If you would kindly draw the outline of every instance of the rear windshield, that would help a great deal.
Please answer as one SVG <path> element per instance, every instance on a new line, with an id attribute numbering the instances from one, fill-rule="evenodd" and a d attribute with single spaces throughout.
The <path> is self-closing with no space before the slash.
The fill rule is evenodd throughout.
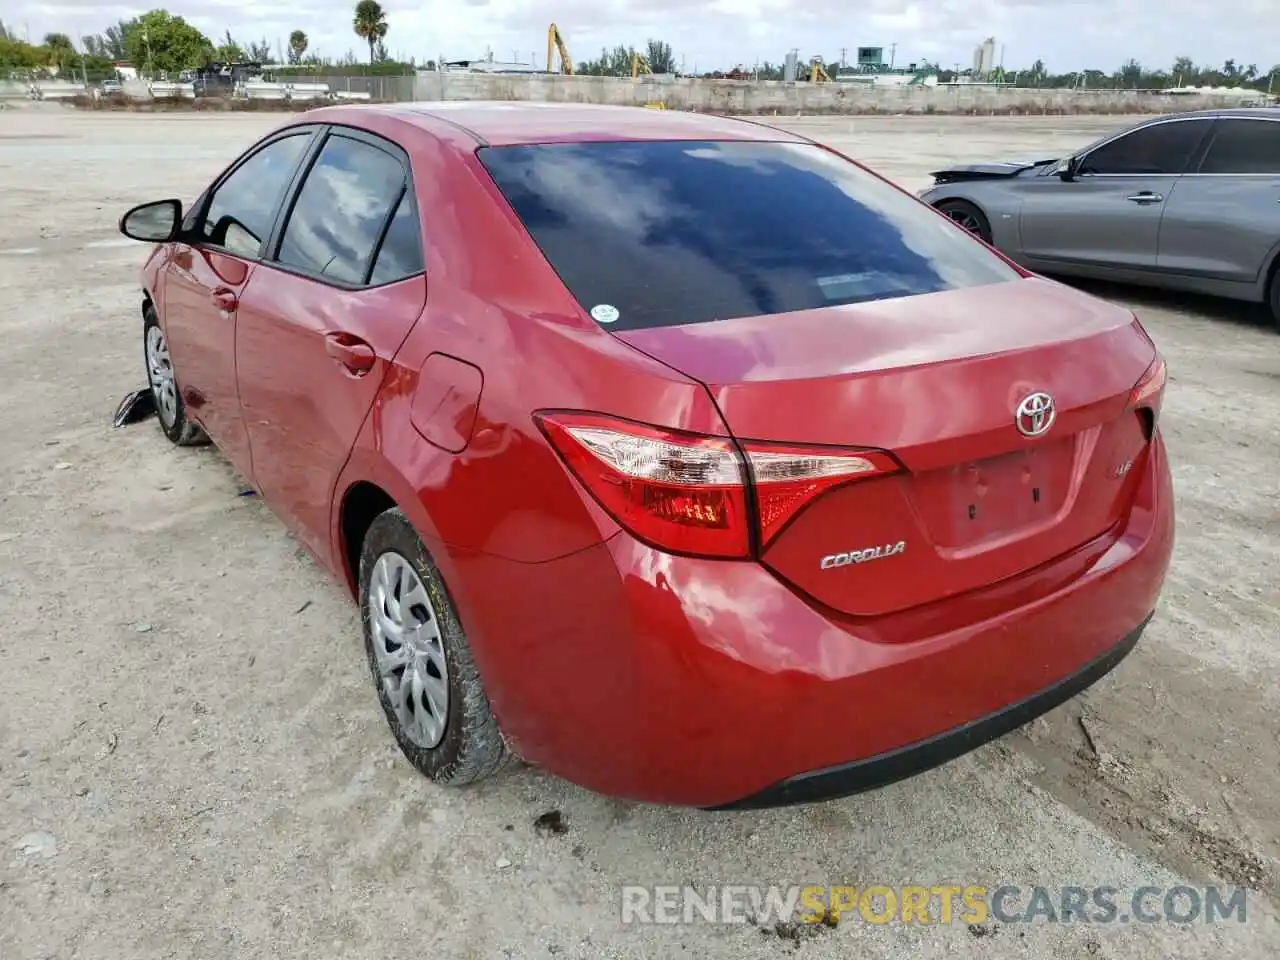
<path id="1" fill-rule="evenodd" d="M 552 144 L 481 148 L 479 158 L 573 296 L 597 321 L 619 330 L 701 322 L 895 298 L 1014 280 L 1019 275 L 980 243 L 914 199 L 825 150 L 809 144 L 744 142 L 637 141 Z"/>

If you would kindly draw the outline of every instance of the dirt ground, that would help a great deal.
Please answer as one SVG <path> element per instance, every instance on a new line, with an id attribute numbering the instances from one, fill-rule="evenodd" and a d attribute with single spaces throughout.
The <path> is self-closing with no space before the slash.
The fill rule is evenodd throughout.
<path id="1" fill-rule="evenodd" d="M 97 115 L 30 109 L 0 113 L 0 659 L 0 959 L 289 957 L 616 958 L 914 957 L 1269 957 L 1280 949 L 1280 741 L 1280 339 L 1250 307 L 1109 288 L 1090 289 L 1136 309 L 1167 357 L 1172 377 L 1163 414 L 1178 494 L 1178 552 L 1156 618 L 1132 657 L 1096 687 L 1027 728 L 933 772 L 862 797 L 805 808 L 730 815 L 672 810 L 603 799 L 527 767 L 467 793 L 434 788 L 399 758 L 375 702 L 350 601 L 307 559 L 213 449 L 175 450 L 151 423 L 113 431 L 108 420 L 121 396 L 144 383 L 136 275 L 145 250 L 115 233 L 117 216 L 135 202 L 172 195 L 189 198 L 251 139 L 283 119 L 275 116 Z M 625 927 L 619 920 L 622 884 L 939 884 L 1134 886 L 1227 883 L 1250 887 L 1246 923 L 873 925 L 854 919 L 797 940 L 752 926 Z M 917 189 L 944 160 L 1041 156 L 1064 152 L 1122 121 L 1106 118 L 788 120 Z M 557 810 L 568 830 L 537 830 L 534 819 Z"/>

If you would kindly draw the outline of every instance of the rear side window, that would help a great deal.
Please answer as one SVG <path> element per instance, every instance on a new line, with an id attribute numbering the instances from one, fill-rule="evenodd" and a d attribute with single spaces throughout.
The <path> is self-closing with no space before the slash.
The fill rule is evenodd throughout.
<path id="1" fill-rule="evenodd" d="M 1237 119 L 1220 119 L 1216 126 L 1213 139 L 1199 172 L 1218 174 L 1280 174 L 1280 122 L 1241 118 Z"/>
<path id="2" fill-rule="evenodd" d="M 1163 122 L 1141 127 L 1101 146 L 1087 155 L 1082 162 L 1079 172 L 1083 174 L 1118 174 L 1141 175 L 1182 174 L 1214 121 L 1207 119 Z"/>
<path id="3" fill-rule="evenodd" d="M 596 320 L 618 330 L 702 322 L 909 296 L 1015 280 L 1020 275 L 978 241 L 916 200 L 827 151 L 809 144 L 742 142 L 642 141 L 579 143 L 482 148 L 478 156 L 569 291 Z"/>
<path id="4" fill-rule="evenodd" d="M 406 189 L 399 203 L 377 254 L 370 280 L 371 284 L 377 285 L 403 279 L 422 272 L 424 268 L 421 246 L 421 229 L 418 217 L 415 197 L 411 189 Z"/>
<path id="5" fill-rule="evenodd" d="M 365 142 L 341 136 L 330 136 L 307 175 L 285 227 L 277 257 L 280 263 L 347 284 L 363 284 L 383 231 L 406 186 L 404 167 L 395 156 Z"/>

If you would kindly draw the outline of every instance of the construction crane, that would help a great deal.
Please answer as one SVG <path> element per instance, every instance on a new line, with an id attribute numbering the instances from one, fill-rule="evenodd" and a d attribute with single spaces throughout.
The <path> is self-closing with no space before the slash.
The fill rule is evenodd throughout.
<path id="1" fill-rule="evenodd" d="M 565 75 L 574 75 L 574 69 L 573 62 L 556 23 L 551 23 L 548 28 L 547 35 L 547 73 L 557 72 L 552 68 L 553 54 L 558 52 L 560 60 L 560 68 L 559 72 Z"/>
<path id="2" fill-rule="evenodd" d="M 653 72 L 649 63 L 644 55 L 637 52 L 633 52 L 632 59 L 632 79 L 635 80 L 641 74 L 652 74 Z"/>
<path id="3" fill-rule="evenodd" d="M 823 61 L 821 57 L 812 57 L 810 63 L 809 82 L 826 82 L 830 81 L 830 77 L 825 69 Z"/>

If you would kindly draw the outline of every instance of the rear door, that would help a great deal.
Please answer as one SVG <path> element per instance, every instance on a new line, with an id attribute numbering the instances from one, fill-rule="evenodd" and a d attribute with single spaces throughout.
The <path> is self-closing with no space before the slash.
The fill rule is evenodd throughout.
<path id="1" fill-rule="evenodd" d="M 240 399 L 252 449 L 254 481 L 265 498 L 304 543 L 322 558 L 328 556 L 330 501 L 335 484 L 394 355 L 422 313 L 426 297 L 420 220 L 407 157 L 396 144 L 363 132 L 336 127 L 329 131 L 283 218 L 268 262 L 260 266 L 241 298 L 236 343 L 236 364 Z"/>
<path id="2" fill-rule="evenodd" d="M 242 475 L 250 476 L 248 436 L 241 417 L 235 374 L 235 339 L 239 300 L 260 260 L 282 200 L 315 133 L 315 127 L 290 130 L 258 146 L 228 171 L 199 201 L 184 226 L 195 242 L 176 244 L 165 274 L 164 316 L 162 320 L 183 399 L 191 413 Z"/>
<path id="3" fill-rule="evenodd" d="M 1178 189 L 1168 203 L 1161 227 L 1158 266 L 1163 272 L 1252 284 L 1258 281 L 1270 252 L 1280 243 L 1280 120 L 1261 117 L 1222 117 L 1215 123 L 1208 148 L 1197 171 L 1180 178 Z"/>
<path id="4" fill-rule="evenodd" d="M 1188 119 L 1157 122 L 1134 129 L 1092 149 L 1080 159 L 1079 171 L 1071 182 L 1050 174 L 1028 182 L 1020 216 L 1023 255 L 1038 269 L 1083 267 L 1107 270 L 1156 270 L 1160 224 L 1166 207 L 1178 189 L 1180 176 L 1195 156 L 1212 124 L 1212 119 Z"/>

